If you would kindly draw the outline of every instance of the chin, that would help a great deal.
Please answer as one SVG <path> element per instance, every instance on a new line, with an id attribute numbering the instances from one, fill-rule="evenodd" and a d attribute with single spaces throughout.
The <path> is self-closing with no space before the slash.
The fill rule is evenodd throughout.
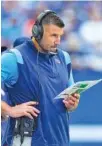
<path id="1" fill-rule="evenodd" d="M 50 51 L 52 52 L 56 52 L 57 48 L 51 48 Z"/>

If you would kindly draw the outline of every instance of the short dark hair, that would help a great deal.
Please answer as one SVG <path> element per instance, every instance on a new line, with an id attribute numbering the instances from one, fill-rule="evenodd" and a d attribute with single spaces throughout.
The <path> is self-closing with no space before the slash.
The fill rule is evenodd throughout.
<path id="1" fill-rule="evenodd" d="M 55 14 L 51 13 L 47 15 L 47 17 L 46 15 L 42 21 L 42 26 L 45 24 L 53 24 L 61 28 L 63 28 L 65 25 L 62 19 L 58 16 Z"/>

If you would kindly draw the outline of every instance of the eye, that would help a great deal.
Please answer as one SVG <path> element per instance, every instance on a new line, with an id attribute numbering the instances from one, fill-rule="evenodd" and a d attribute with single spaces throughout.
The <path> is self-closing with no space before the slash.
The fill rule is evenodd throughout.
<path id="1" fill-rule="evenodd" d="M 51 37 L 53 37 L 57 39 L 59 38 L 60 40 L 62 37 L 62 35 L 54 34 L 52 34 Z"/>
<path id="2" fill-rule="evenodd" d="M 52 36 L 57 37 L 57 34 L 52 34 Z"/>

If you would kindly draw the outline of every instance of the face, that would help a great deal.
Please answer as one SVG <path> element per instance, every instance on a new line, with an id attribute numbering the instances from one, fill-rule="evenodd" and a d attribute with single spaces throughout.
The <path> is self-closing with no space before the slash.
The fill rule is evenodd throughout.
<path id="1" fill-rule="evenodd" d="M 59 44 L 60 44 L 61 36 L 62 36 L 64 32 L 64 28 L 61 28 L 55 25 L 51 24 L 47 25 L 49 24 L 47 24 L 43 26 L 44 31 L 43 36 L 41 40 L 40 45 L 43 49 L 45 52 L 50 52 L 48 51 L 55 52 L 56 52 L 56 49 Z"/>

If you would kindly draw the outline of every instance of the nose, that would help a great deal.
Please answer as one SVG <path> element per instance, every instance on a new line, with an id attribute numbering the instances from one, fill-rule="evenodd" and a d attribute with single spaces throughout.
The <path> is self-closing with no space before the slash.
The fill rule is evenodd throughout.
<path id="1" fill-rule="evenodd" d="M 57 45 L 60 45 L 60 37 L 57 37 L 55 41 L 56 46 Z"/>

